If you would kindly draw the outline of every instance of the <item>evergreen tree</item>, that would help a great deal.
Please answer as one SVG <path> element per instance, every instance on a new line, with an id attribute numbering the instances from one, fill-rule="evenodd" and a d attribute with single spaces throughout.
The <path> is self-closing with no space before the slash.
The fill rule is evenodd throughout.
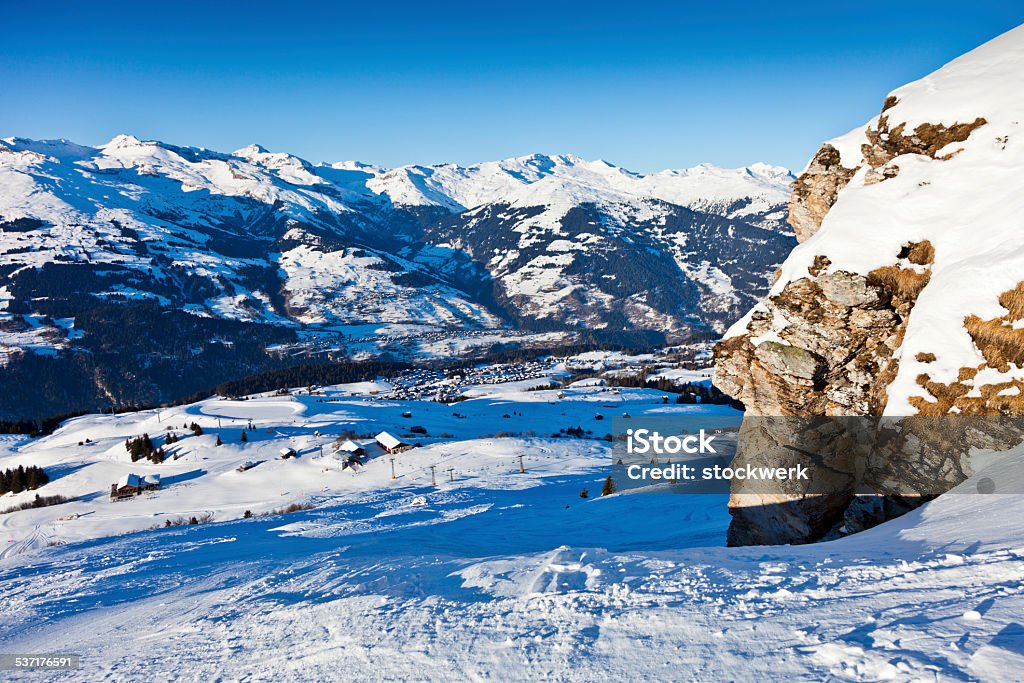
<path id="1" fill-rule="evenodd" d="M 611 475 L 608 475 L 605 481 L 603 486 L 601 495 L 606 496 L 611 494 L 615 492 L 615 487 L 613 479 Z"/>
<path id="2" fill-rule="evenodd" d="M 23 465 L 18 467 L 18 468 L 12 471 L 12 478 L 10 488 L 11 492 L 16 494 L 25 490 L 25 474 Z"/>
<path id="3" fill-rule="evenodd" d="M 130 456 L 132 462 L 136 462 L 141 459 L 149 456 L 150 450 L 146 448 L 144 437 L 138 437 L 128 442 L 128 448 Z"/>
<path id="4" fill-rule="evenodd" d="M 243 429 L 240 436 L 240 441 L 244 443 L 248 441 L 247 432 Z"/>

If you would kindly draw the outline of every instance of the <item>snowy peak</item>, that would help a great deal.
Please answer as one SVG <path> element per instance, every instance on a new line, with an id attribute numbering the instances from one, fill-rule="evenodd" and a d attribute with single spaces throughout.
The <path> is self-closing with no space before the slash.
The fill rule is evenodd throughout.
<path id="1" fill-rule="evenodd" d="M 269 153 L 269 151 L 261 145 L 254 143 L 239 149 L 233 152 L 233 156 L 235 156 L 252 160 L 260 155 L 264 155 Z"/>
<path id="2" fill-rule="evenodd" d="M 787 169 L 760 163 L 745 168 L 727 169 L 704 163 L 691 169 L 667 170 L 650 174 L 637 173 L 602 160 L 588 161 L 574 155 L 533 155 L 462 167 L 457 165 L 408 166 L 381 172 L 367 185 L 371 190 L 388 196 L 394 204 L 412 206 L 438 206 L 463 210 L 493 203 L 506 203 L 522 206 L 539 206 L 569 202 L 578 203 L 641 202 L 654 199 L 694 208 L 741 203 L 748 206 L 748 212 L 765 211 L 787 200 L 794 177 Z"/>
<path id="3" fill-rule="evenodd" d="M 136 147 L 145 144 L 152 146 L 159 144 L 155 142 L 144 143 L 135 136 L 127 134 L 119 134 L 100 147 L 105 151 L 109 151 Z"/>
<path id="4" fill-rule="evenodd" d="M 270 152 L 258 144 L 253 144 L 234 152 L 233 156 L 247 161 L 259 167 L 270 171 L 287 182 L 298 185 L 315 185 L 327 182 L 315 174 L 313 165 L 305 160 L 290 154 Z"/>
<path id="5" fill-rule="evenodd" d="M 85 159 L 97 153 L 95 148 L 79 145 L 66 139 L 46 140 L 35 140 L 27 138 L 10 137 L 0 140 L 0 150 L 5 149 L 15 152 L 27 152 L 63 161 Z"/>
<path id="6" fill-rule="evenodd" d="M 65 140 L 43 141 L 7 137 L 0 145 L 14 152 L 30 152 L 97 171 L 133 170 L 144 176 L 161 176 L 180 181 L 186 191 L 199 189 L 230 196 L 245 194 L 270 203 L 281 201 L 301 205 L 305 214 L 314 202 L 331 204 L 332 211 L 345 209 L 336 200 L 343 195 L 348 202 L 377 201 L 382 198 L 399 207 L 440 207 L 454 214 L 495 202 L 525 207 L 592 203 L 644 203 L 652 199 L 741 217 L 769 211 L 786 201 L 793 178 L 787 169 L 759 163 L 746 168 L 728 169 L 706 164 L 687 169 L 667 170 L 649 174 L 637 173 L 602 160 L 589 161 L 572 154 L 534 154 L 465 166 L 453 164 L 411 165 L 388 169 L 355 161 L 316 165 L 299 157 L 252 144 L 227 154 L 194 147 L 183 147 L 122 134 L 97 147 L 80 146 Z M 291 188 L 318 186 L 331 201 L 286 196 Z"/>

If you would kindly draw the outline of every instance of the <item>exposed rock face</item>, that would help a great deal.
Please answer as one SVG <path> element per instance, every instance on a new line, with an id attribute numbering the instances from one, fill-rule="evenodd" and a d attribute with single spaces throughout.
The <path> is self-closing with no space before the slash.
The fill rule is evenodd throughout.
<path id="1" fill-rule="evenodd" d="M 797 239 L 802 242 L 817 232 L 825 215 L 835 202 L 839 192 L 851 179 L 856 169 L 844 168 L 841 163 L 841 156 L 838 150 L 827 142 L 819 150 L 805 172 L 797 178 L 788 207 L 790 224 L 793 228 Z"/>
<path id="2" fill-rule="evenodd" d="M 1006 315 L 987 320 L 973 314 L 964 320 L 964 326 L 984 359 L 980 365 L 960 367 L 955 381 L 945 383 L 935 381 L 927 371 L 918 375 L 917 381 L 929 394 L 931 401 L 921 397 L 912 397 L 911 401 L 921 415 L 945 415 L 952 412 L 963 415 L 1024 415 L 1024 380 L 1013 371 L 1024 366 L 1024 328 L 1020 323 L 1024 318 L 1024 282 L 1020 282 L 1016 287 L 1001 294 L 999 304 L 1008 311 Z M 999 379 L 987 383 L 977 382 L 979 374 L 987 371 L 998 373 Z M 935 354 L 920 353 L 917 360 L 930 363 L 937 359 Z"/>
<path id="3" fill-rule="evenodd" d="M 973 475 L 971 448 L 1012 446 L 1024 441 L 1016 424 L 962 416 L 1022 415 L 1024 404 L 1024 283 L 1024 256 L 1008 246 L 1019 228 L 1018 192 L 1024 156 L 1014 142 L 1024 108 L 1020 98 L 1008 96 L 1024 78 L 1024 30 L 1010 32 L 886 99 L 880 115 L 865 127 L 823 145 L 795 185 L 789 205 L 790 221 L 801 244 L 786 260 L 768 297 L 728 331 L 716 350 L 715 385 L 745 403 L 747 413 L 735 462 L 787 467 L 809 460 L 817 464 L 828 484 L 763 487 L 733 480 L 729 544 L 803 543 L 861 530 L 911 509 Z M 852 426 L 836 420 L 799 422 L 817 416 L 865 416 Z M 789 416 L 796 420 L 762 420 L 758 416 Z M 967 428 L 956 420 L 982 419 Z"/>
<path id="4" fill-rule="evenodd" d="M 750 416 L 880 415 L 886 399 L 885 389 L 899 363 L 893 355 L 902 342 L 907 317 L 920 288 L 900 289 L 899 283 L 909 278 L 927 280 L 928 270 L 920 274 L 897 265 L 890 272 L 865 276 L 843 271 L 817 273 L 787 284 L 781 293 L 768 299 L 751 317 L 747 335 L 729 338 L 716 349 L 716 385 L 744 402 Z M 734 485 L 730 505 L 733 518 L 728 541 L 734 545 L 804 542 L 821 538 L 840 526 L 858 484 L 864 483 L 854 477 L 855 465 L 849 462 L 845 467 L 827 469 L 841 479 L 829 482 L 827 495 L 809 495 L 807 490 L 753 494 L 750 484 Z M 794 439 L 807 441 L 801 423 L 790 420 L 760 420 L 756 433 L 744 428 L 736 461 L 775 466 L 797 464 L 811 452 L 828 461 L 854 456 L 846 449 L 842 427 L 823 441 L 795 446 Z M 817 468 L 813 485 L 822 488 L 822 468 Z M 866 429 L 857 429 L 861 440 L 868 438 Z M 914 252 L 928 250 L 916 244 Z"/>
<path id="5" fill-rule="evenodd" d="M 938 153 L 951 143 L 962 142 L 977 128 L 987 123 L 986 118 L 978 117 L 973 122 L 963 123 L 956 123 L 948 127 L 941 124 L 925 123 L 918 126 L 909 134 L 906 133 L 906 123 L 901 123 L 889 131 L 889 119 L 883 114 L 879 119 L 877 129 L 867 128 L 866 135 L 868 141 L 860 147 L 866 163 L 876 169 L 884 166 L 895 157 L 905 154 L 920 154 L 935 159 Z M 949 160 L 957 151 L 952 150 L 939 157 L 943 160 Z"/>
<path id="6" fill-rule="evenodd" d="M 972 469 L 971 450 L 1006 451 L 1024 442 L 1024 420 L 1007 416 L 963 417 L 916 416 L 904 418 L 866 417 L 752 417 L 745 419 L 741 432 L 741 458 L 753 467 L 777 467 L 780 462 L 794 463 L 793 454 L 814 471 L 813 481 L 748 481 L 734 498 L 733 518 L 728 534 L 729 545 L 800 543 L 854 533 L 904 513 L 964 481 Z"/>
<path id="7" fill-rule="evenodd" d="M 889 270 L 873 272 L 867 276 L 841 271 L 808 273 L 808 277 L 792 281 L 753 312 L 744 334 L 724 340 L 716 349 L 716 385 L 744 403 L 750 415 L 785 416 L 826 415 L 878 415 L 884 407 L 886 379 L 891 379 L 894 350 L 900 345 L 907 315 L 929 274 L 926 266 L 922 273 L 912 269 L 908 258 L 903 258 Z M 923 242 L 913 250 L 928 251 Z M 913 280 L 915 284 L 907 290 L 906 281 Z M 822 266 L 828 261 L 824 257 L 817 262 Z"/>
<path id="8" fill-rule="evenodd" d="M 921 123 L 908 134 L 905 123 L 900 123 L 890 130 L 890 122 L 884 112 L 898 102 L 891 96 L 884 105 L 876 127 L 869 127 L 864 131 L 865 141 L 860 147 L 862 162 L 849 168 L 843 165 L 841 152 L 829 143 L 823 144 L 807 168 L 797 179 L 788 205 L 789 221 L 798 240 L 803 242 L 817 232 L 825 216 L 834 204 L 840 191 L 847 185 L 861 166 L 868 166 L 864 183 L 872 184 L 896 177 L 900 167 L 889 163 L 896 157 L 907 154 L 919 154 L 935 159 L 939 153 L 953 143 L 964 142 L 974 130 L 987 123 L 985 118 L 977 117 L 974 121 L 947 126 L 933 123 Z M 937 158 L 947 160 L 960 151 L 953 148 Z"/>

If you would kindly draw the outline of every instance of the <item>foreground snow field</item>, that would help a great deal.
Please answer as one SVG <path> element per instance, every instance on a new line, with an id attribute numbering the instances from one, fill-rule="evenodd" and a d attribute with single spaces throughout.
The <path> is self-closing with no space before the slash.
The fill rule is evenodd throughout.
<path id="1" fill-rule="evenodd" d="M 393 387 L 386 382 L 340 385 L 306 394 L 260 396 L 245 400 L 211 399 L 179 407 L 116 415 L 94 415 L 71 419 L 52 435 L 32 441 L 24 437 L 0 437 L 0 468 L 35 465 L 45 468 L 52 480 L 44 489 L 2 497 L 0 509 L 32 500 L 35 494 L 75 497 L 73 502 L 0 516 L 0 556 L 9 556 L 42 546 L 147 529 L 181 517 L 208 516 L 217 521 L 243 517 L 246 511 L 259 514 L 313 498 L 315 503 L 387 488 L 431 485 L 431 479 L 457 490 L 463 486 L 517 488 L 540 485 L 544 478 L 593 471 L 572 493 L 575 498 L 585 482 L 603 478 L 610 456 L 607 442 L 550 437 L 561 430 L 580 427 L 601 438 L 611 431 L 611 417 L 624 414 L 735 413 L 725 406 L 686 406 L 667 403 L 674 395 L 647 389 L 614 390 L 601 384 L 553 390 L 532 390 L 551 383 L 547 376 L 521 381 L 467 387 L 462 394 L 470 399 L 449 405 L 428 401 L 380 400 Z M 110 485 L 128 473 L 162 476 L 162 490 L 117 503 L 109 502 Z M 178 435 L 178 442 L 164 446 L 165 462 L 131 461 L 124 442 L 146 433 L 158 447 L 169 432 Z M 334 454 L 335 444 L 344 431 L 368 448 L 370 459 L 358 472 L 345 468 Z M 373 443 L 373 436 L 384 429 L 420 447 L 395 456 L 396 481 L 392 482 L 390 458 Z M 518 471 L 520 454 L 529 471 L 509 482 L 495 478 Z M 296 459 L 280 459 L 282 448 L 295 449 Z M 203 429 L 203 435 L 193 436 L 193 423 Z M 238 467 L 244 463 L 256 466 L 243 472 Z"/>
<path id="2" fill-rule="evenodd" d="M 157 413 L 78 418 L 51 436 L 31 443 L 7 440 L 0 465 L 38 463 L 57 474 L 41 492 L 79 495 L 73 503 L 0 516 L 5 556 L 0 561 L 0 651 L 81 653 L 83 670 L 62 674 L 66 680 L 596 680 L 880 680 L 1013 680 L 1024 668 L 1024 496 L 948 495 L 887 525 L 839 541 L 800 547 L 724 548 L 726 496 L 617 494 L 598 498 L 607 463 L 607 444 L 596 440 L 549 438 L 559 428 L 578 425 L 603 435 L 597 413 L 725 410 L 719 407 L 662 405 L 660 392 L 584 386 L 557 392 L 531 391 L 521 384 L 480 387 L 477 398 L 452 405 L 368 400 L 378 386 L 330 388 L 325 396 L 271 397 L 246 401 L 210 400 Z M 318 454 L 343 425 L 357 432 L 399 428 L 422 424 L 430 434 L 420 447 L 395 457 L 398 479 L 391 481 L 388 456 L 375 457 L 356 475 Z M 207 434 L 179 441 L 180 458 L 157 465 L 128 462 L 124 438 L 195 420 Z M 126 471 L 163 474 L 163 490 L 114 504 L 107 500 L 108 485 Z M 214 523 L 144 531 L 171 517 L 212 512 Z M 307 499 L 318 507 L 292 514 L 238 519 L 246 509 L 258 513 Z M 285 443 L 299 451 L 295 459 L 275 459 Z M 235 469 L 244 460 L 264 460 L 246 473 Z M 237 438 L 251 418 L 250 442 Z"/>

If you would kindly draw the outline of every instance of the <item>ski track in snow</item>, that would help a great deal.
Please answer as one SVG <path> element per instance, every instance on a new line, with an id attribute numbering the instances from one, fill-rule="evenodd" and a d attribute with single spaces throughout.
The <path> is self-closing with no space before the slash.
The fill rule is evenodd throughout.
<path id="1" fill-rule="evenodd" d="M 588 440 L 497 438 L 439 443 L 405 453 L 400 478 L 391 483 L 383 457 L 326 493 L 317 493 L 330 478 L 308 455 L 259 466 L 242 480 L 269 492 L 269 505 L 282 504 L 273 484 L 292 490 L 305 477 L 316 479 L 318 508 L 298 513 L 108 536 L 141 526 L 178 504 L 239 516 L 238 506 L 212 496 L 232 472 L 217 474 L 217 457 L 238 459 L 242 453 L 204 446 L 206 436 L 181 441 L 210 473 L 169 486 L 156 496 L 119 503 L 85 501 L 97 511 L 72 523 L 105 536 L 47 548 L 51 530 L 70 531 L 43 520 L 80 503 L 0 516 L 0 525 L 25 535 L 0 558 L 0 652 L 66 652 L 83 654 L 83 670 L 49 675 L 51 680 L 121 681 L 143 676 L 159 680 L 655 680 L 1003 680 L 1024 669 L 1024 527 L 1024 496 L 948 495 L 877 529 L 834 542 L 798 547 L 721 548 L 728 519 L 724 496 L 625 493 L 582 500 L 580 488 L 600 491 L 606 450 Z M 277 433 L 246 448 L 275 448 L 297 430 L 376 411 L 385 422 L 394 406 L 386 402 L 321 404 L 303 396 L 247 401 L 206 401 L 182 408 L 190 418 L 278 421 Z M 451 408 L 475 416 L 469 429 L 492 429 L 504 411 L 549 410 L 578 419 L 609 396 L 600 386 L 580 386 L 552 404 L 544 392 L 497 386 Z M 121 431 L 149 424 L 153 413 L 78 418 L 42 441 L 8 437 L 3 445 L 20 453 L 62 453 L 85 433 L 123 447 Z M 636 415 L 656 392 L 632 389 L 619 396 Z M 460 481 L 444 482 L 445 464 L 459 463 Z M 441 487 L 431 487 L 425 464 L 437 464 Z M 526 475 L 513 468 L 515 453 L 528 453 Z M 86 466 L 50 484 L 88 475 Z M 430 406 L 407 402 L 421 420 Z M 445 418 L 435 415 L 426 421 L 432 432 Z M 658 399 L 646 411 L 665 411 Z M 409 505 L 423 495 L 427 505 Z"/>
<path id="2" fill-rule="evenodd" d="M 326 680 L 535 680 L 644 679 L 794 680 L 1004 680 L 1024 656 L 1024 628 L 1020 624 L 1024 549 L 953 541 L 932 546 L 902 531 L 935 526 L 931 520 L 971 504 L 965 495 L 952 506 L 934 505 L 866 535 L 828 544 L 794 548 L 609 550 L 565 545 L 535 550 L 558 536 L 560 523 L 537 515 L 547 492 L 525 500 L 510 524 L 492 507 L 454 520 L 434 521 L 434 534 L 411 524 L 329 536 L 280 533 L 281 519 L 254 520 L 96 541 L 1 568 L 5 598 L 0 645 L 4 651 L 70 651 L 83 653 L 86 670 L 67 677 L 117 681 L 138 672 L 167 679 Z M 315 527 L 364 512 L 356 505 L 305 513 L 285 527 Z M 708 502 L 686 500 L 672 524 L 684 524 Z M 630 542 L 655 548 L 666 543 L 641 532 Z M 628 535 L 612 537 L 591 531 L 594 540 L 620 541 Z M 586 503 L 584 507 L 610 506 L 611 500 Z M 981 619 L 964 618 L 969 609 Z"/>

